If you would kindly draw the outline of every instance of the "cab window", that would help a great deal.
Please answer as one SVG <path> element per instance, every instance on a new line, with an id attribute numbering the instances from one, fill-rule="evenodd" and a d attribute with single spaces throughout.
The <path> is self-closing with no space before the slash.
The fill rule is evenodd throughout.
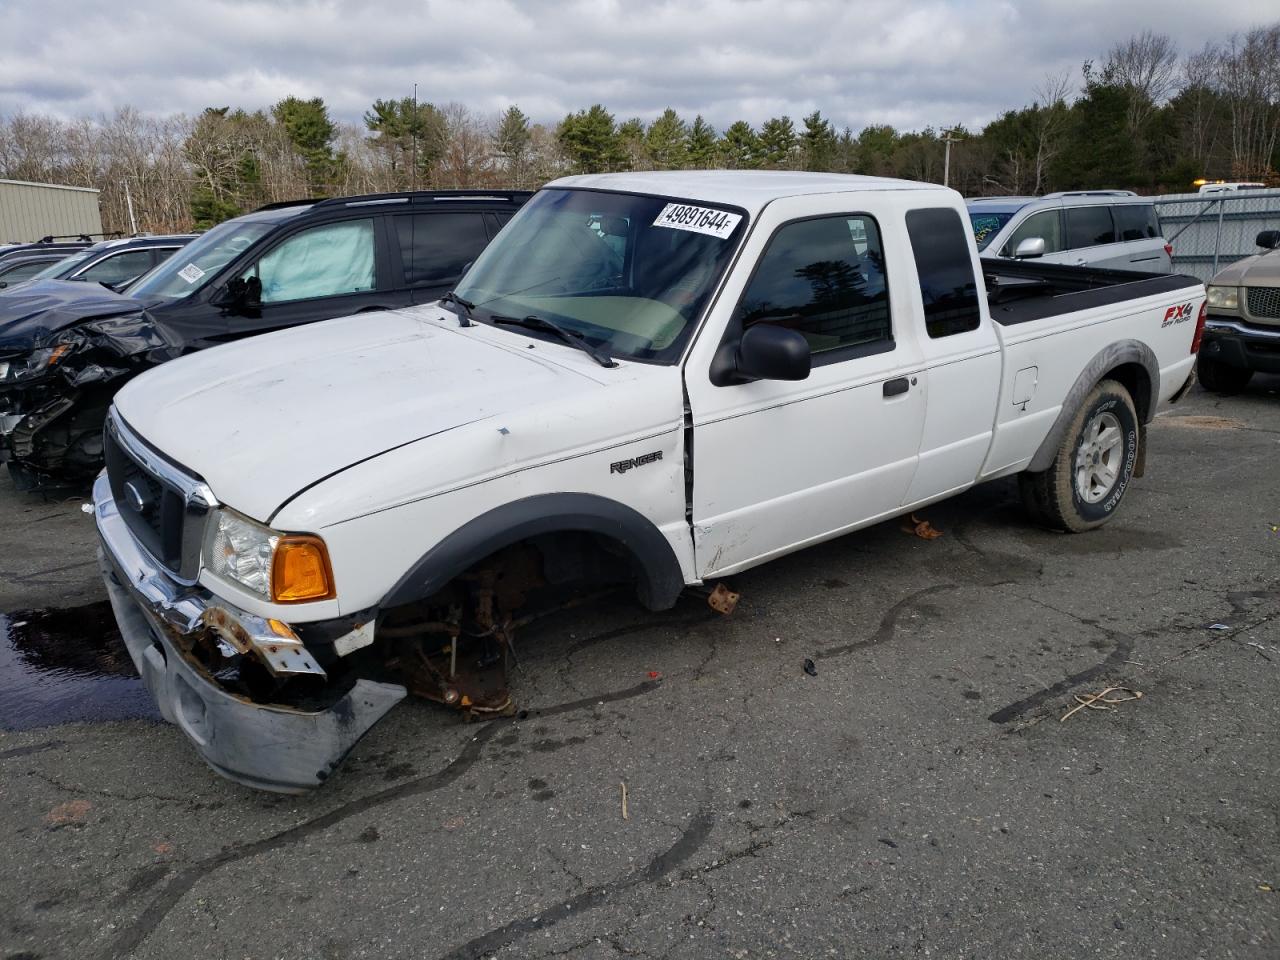
<path id="1" fill-rule="evenodd" d="M 1015 228 L 1003 250 L 1003 255 L 1009 257 L 1015 256 L 1018 245 L 1026 239 L 1037 238 L 1043 239 L 1045 244 L 1044 254 L 1051 254 L 1064 250 L 1061 219 L 1058 209 L 1034 213 Z"/>
<path id="2" fill-rule="evenodd" d="M 268 304 L 304 300 L 370 291 L 375 288 L 375 235 L 373 219 L 361 219 L 323 225 L 304 230 L 287 239 L 261 258 L 240 276 L 245 280 L 256 277 L 261 284 L 261 303 Z"/>
<path id="3" fill-rule="evenodd" d="M 737 310 L 744 329 L 760 322 L 799 331 L 808 342 L 817 363 L 824 353 L 832 359 L 892 349 L 893 339 L 881 238 L 876 222 L 866 215 L 842 215 L 794 222 L 783 227 L 772 238 Z"/>

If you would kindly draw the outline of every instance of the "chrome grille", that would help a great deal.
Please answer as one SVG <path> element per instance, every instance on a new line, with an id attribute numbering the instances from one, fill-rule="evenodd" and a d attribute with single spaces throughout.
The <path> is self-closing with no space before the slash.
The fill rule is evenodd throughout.
<path id="1" fill-rule="evenodd" d="M 199 572 L 199 557 L 206 517 L 217 502 L 202 482 L 184 473 L 146 448 L 113 414 L 108 419 L 104 434 L 104 451 L 108 481 L 120 514 L 130 531 L 142 547 L 180 581 L 194 582 Z"/>
<path id="2" fill-rule="evenodd" d="M 1246 297 L 1248 313 L 1258 318 L 1280 319 L 1280 287 L 1246 287 Z"/>

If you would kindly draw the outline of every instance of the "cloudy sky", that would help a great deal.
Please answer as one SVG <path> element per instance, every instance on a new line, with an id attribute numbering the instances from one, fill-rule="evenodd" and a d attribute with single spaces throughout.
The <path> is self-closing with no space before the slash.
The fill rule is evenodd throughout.
<path id="1" fill-rule="evenodd" d="M 128 104 L 150 113 L 196 112 L 208 105 L 263 107 L 287 95 L 322 96 L 338 119 L 357 121 L 374 98 L 407 95 L 417 81 L 422 100 L 463 103 L 486 115 L 516 103 L 536 120 L 554 122 L 568 112 L 601 101 L 619 117 L 651 118 L 669 105 L 688 117 L 700 112 L 720 129 L 738 117 L 757 123 L 784 112 L 796 119 L 818 107 L 840 127 L 887 123 L 906 129 L 957 123 L 978 126 L 1010 107 L 1028 103 L 1045 74 L 1070 70 L 1075 81 L 1084 58 L 1102 59 L 1109 45 L 1145 28 L 1170 34 L 1184 52 L 1280 17 L 1276 0 L 1234 0 L 1230 3 L 1115 0 L 688 0 L 679 3 L 653 0 L 303 0 L 120 0 L 107 4 L 85 0 L 5 0 L 0 38 L 0 113 L 45 112 L 67 117 L 101 114 Z"/>

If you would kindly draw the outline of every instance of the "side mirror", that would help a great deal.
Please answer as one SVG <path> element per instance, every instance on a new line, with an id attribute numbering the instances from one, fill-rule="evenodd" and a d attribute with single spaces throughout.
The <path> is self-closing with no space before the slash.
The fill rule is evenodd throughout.
<path id="1" fill-rule="evenodd" d="M 217 302 L 217 305 L 238 314 L 253 315 L 261 310 L 261 281 L 255 276 L 251 276 L 248 280 L 238 277 L 234 278 L 228 282 L 225 293 Z"/>
<path id="2" fill-rule="evenodd" d="M 762 323 L 749 327 L 739 342 L 735 356 L 735 372 L 740 380 L 778 380 L 795 381 L 807 379 L 811 368 L 811 351 L 807 340 L 797 331 Z"/>
<path id="3" fill-rule="evenodd" d="M 1045 242 L 1043 238 L 1039 237 L 1028 237 L 1020 241 L 1014 253 L 1014 259 L 1029 259 L 1042 257 L 1045 253 Z"/>
<path id="4" fill-rule="evenodd" d="M 1280 230 L 1266 230 L 1258 233 L 1255 239 L 1256 245 L 1267 249 L 1275 249 L 1280 246 Z"/>

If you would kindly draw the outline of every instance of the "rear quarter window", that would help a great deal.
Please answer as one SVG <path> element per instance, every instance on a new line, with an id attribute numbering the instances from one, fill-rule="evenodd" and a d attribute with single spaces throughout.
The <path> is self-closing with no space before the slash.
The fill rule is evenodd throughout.
<path id="1" fill-rule="evenodd" d="M 944 207 L 912 210 L 906 214 L 906 223 L 918 275 L 928 335 L 935 339 L 974 330 L 980 325 L 981 313 L 978 298 L 978 289 L 964 224 L 956 210 Z"/>
<path id="2" fill-rule="evenodd" d="M 1157 238 L 1161 235 L 1159 222 L 1153 205 L 1135 204 L 1127 204 L 1114 207 L 1113 212 L 1116 223 L 1116 231 L 1121 242 L 1126 242 Z"/>
<path id="3" fill-rule="evenodd" d="M 481 213 L 441 213 L 397 215 L 394 222 L 403 260 L 405 281 L 410 287 L 450 284 L 459 279 L 465 266 L 476 258 L 488 243 L 488 236 Z"/>

